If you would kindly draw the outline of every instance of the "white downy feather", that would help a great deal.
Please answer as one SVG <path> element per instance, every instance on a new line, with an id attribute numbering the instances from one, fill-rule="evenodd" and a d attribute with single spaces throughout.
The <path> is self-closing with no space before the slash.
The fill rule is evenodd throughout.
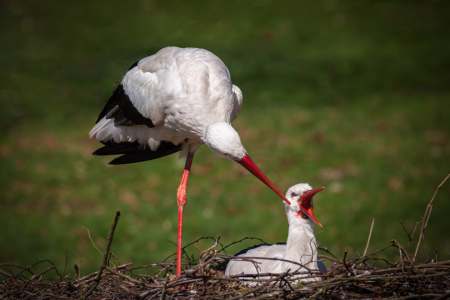
<path id="1" fill-rule="evenodd" d="M 286 245 L 264 245 L 250 250 L 239 256 L 244 257 L 259 257 L 278 258 L 299 263 L 307 267 L 302 269 L 299 265 L 282 261 L 274 260 L 254 259 L 259 262 L 256 269 L 254 263 L 237 260 L 230 261 L 225 272 L 225 276 L 245 274 L 272 273 L 283 273 L 289 270 L 292 272 L 298 271 L 303 272 L 307 272 L 306 268 L 313 271 L 319 270 L 326 273 L 326 269 L 323 263 L 317 257 L 317 243 L 314 234 L 314 223 L 310 218 L 304 219 L 299 215 L 300 208 L 297 202 L 303 192 L 313 189 L 306 183 L 304 184 L 298 184 L 290 188 L 286 194 L 286 198 L 291 202 L 291 206 L 285 203 L 285 210 L 289 223 L 289 231 Z M 300 281 L 310 281 L 321 280 L 320 278 L 305 278 Z M 298 278 L 306 277 L 308 274 L 295 276 Z M 293 192 L 299 196 L 292 196 Z"/>

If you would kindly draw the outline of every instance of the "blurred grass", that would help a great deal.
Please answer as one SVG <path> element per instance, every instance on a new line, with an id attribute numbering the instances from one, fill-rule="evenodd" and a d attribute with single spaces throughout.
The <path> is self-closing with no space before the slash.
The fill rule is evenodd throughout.
<path id="1" fill-rule="evenodd" d="M 292 185 L 301 182 L 328 187 L 316 198 L 315 213 L 324 226 L 317 240 L 337 252 L 350 248 L 363 252 L 372 218 L 376 218 L 370 249 L 386 245 L 393 237 L 407 245 L 407 237 L 399 223 L 401 219 L 410 233 L 421 217 L 437 186 L 449 172 L 450 136 L 450 55 L 448 2 L 442 1 L 284 1 L 186 1 L 88 1 L 66 2 L 44 1 L 2 1 L 0 35 L 0 100 L 2 111 L 0 122 L 0 228 L 0 262 L 13 262 L 24 265 L 47 258 L 63 266 L 67 247 L 83 258 L 82 273 L 97 269 L 100 258 L 81 226 L 88 227 L 98 246 L 103 247 L 114 211 L 121 208 L 122 216 L 116 231 L 113 249 L 120 262 L 134 261 L 141 265 L 161 260 L 175 251 L 176 234 L 176 192 L 184 163 L 175 156 L 140 164 L 114 167 L 107 165 L 109 158 L 92 157 L 91 153 L 101 145 L 89 139 L 87 135 L 117 82 L 132 63 L 168 45 L 205 48 L 219 56 L 229 68 L 233 81 L 244 92 L 244 105 L 239 117 L 234 123 L 248 152 L 266 174 L 283 192 Z M 222 242 L 230 243 L 246 236 L 255 236 L 270 242 L 285 241 L 287 234 L 287 222 L 281 202 L 270 190 L 239 166 L 213 156 L 206 146 L 196 153 L 188 193 L 183 241 L 190 242 L 199 237 L 222 235 Z M 450 244 L 448 215 L 450 186 L 449 182 L 438 192 L 426 234 L 427 248 L 446 253 L 444 243 Z M 69 251 L 69 267 L 79 260 Z M 231 248 L 231 254 L 246 245 Z"/>

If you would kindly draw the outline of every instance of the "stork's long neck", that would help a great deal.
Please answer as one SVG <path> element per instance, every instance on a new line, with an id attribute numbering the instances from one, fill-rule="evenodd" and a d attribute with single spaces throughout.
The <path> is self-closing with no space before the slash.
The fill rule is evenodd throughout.
<path id="1" fill-rule="evenodd" d="M 308 219 L 303 219 L 302 217 L 295 214 L 288 214 L 289 224 L 289 231 L 287 243 L 283 259 L 297 262 L 305 266 L 311 270 L 317 270 L 317 246 L 314 234 L 314 226 L 312 220 Z M 282 263 L 282 268 L 284 272 L 291 268 L 291 272 L 296 271 L 300 266 L 285 262 Z M 303 272 L 307 270 L 299 270 Z"/>

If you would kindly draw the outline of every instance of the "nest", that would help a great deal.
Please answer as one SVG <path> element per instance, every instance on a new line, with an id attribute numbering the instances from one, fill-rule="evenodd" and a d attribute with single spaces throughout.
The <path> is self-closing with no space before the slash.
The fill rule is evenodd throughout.
<path id="1" fill-rule="evenodd" d="M 166 262 L 171 256 L 162 262 L 133 268 L 133 263 L 119 265 L 111 261 L 113 254 L 110 249 L 115 229 L 120 216 L 120 211 L 116 212 L 108 237 L 106 247 L 99 271 L 82 277 L 75 264 L 75 274 L 70 273 L 66 275 L 66 270 L 61 274 L 55 265 L 48 260 L 41 261 L 31 266 L 23 267 L 12 264 L 0 264 L 0 299 L 147 299 L 239 299 L 243 298 L 266 299 L 298 299 L 302 298 L 331 299 L 387 298 L 416 299 L 450 299 L 450 260 L 443 260 L 437 257 L 437 250 L 422 261 L 415 260 L 432 208 L 432 203 L 437 192 L 449 175 L 438 187 L 426 210 L 423 220 L 417 224 L 411 236 L 406 230 L 410 243 L 418 225 L 421 224 L 419 240 L 414 254 L 408 253 L 409 243 L 406 249 L 394 239 L 384 247 L 366 255 L 374 222 L 372 224 L 365 252 L 361 255 L 354 250 L 355 256 L 349 257 L 348 251 L 344 252 L 341 258 L 325 247 L 318 247 L 320 260 L 331 262 L 325 275 L 316 271 L 298 271 L 308 269 L 300 265 L 298 269 L 279 274 L 254 274 L 225 277 L 223 272 L 229 259 L 246 260 L 257 264 L 256 258 L 248 257 L 243 258 L 226 254 L 226 248 L 245 239 L 223 246 L 219 241 L 220 236 L 216 238 L 201 238 L 184 247 L 183 252 L 185 260 L 180 278 L 175 275 L 176 262 Z M 212 239 L 215 243 L 209 248 L 203 251 L 195 244 L 202 239 Z M 387 259 L 386 251 L 393 252 L 398 253 L 392 262 Z M 46 269 L 36 274 L 35 270 L 41 264 L 51 264 Z M 195 247 L 197 256 L 188 254 Z M 298 276 L 311 281 L 298 281 Z M 48 279 L 55 272 L 57 277 Z M 249 283 L 258 283 L 250 287 Z"/>
<path id="2" fill-rule="evenodd" d="M 414 299 L 418 298 L 445 299 L 450 298 L 450 260 L 440 262 L 435 253 L 424 261 L 415 263 L 401 245 L 395 239 L 387 246 L 369 254 L 349 257 L 346 250 L 341 259 L 325 247 L 319 247 L 321 261 L 332 261 L 326 275 L 315 272 L 288 272 L 280 274 L 261 274 L 245 275 L 245 281 L 238 276 L 224 277 L 224 270 L 227 261 L 236 257 L 223 253 L 227 246 L 220 245 L 218 237 L 210 248 L 203 251 L 194 245 L 198 240 L 184 248 L 186 260 L 180 277 L 175 277 L 175 262 L 165 262 L 136 267 L 131 263 L 114 266 L 108 259 L 103 269 L 80 278 L 78 270 L 73 274 L 61 274 L 49 260 L 39 262 L 32 266 L 22 267 L 11 264 L 1 264 L 0 266 L 8 271 L 0 271 L 5 278 L 0 283 L 1 299 L 160 299 L 229 299 L 252 298 L 261 299 L 284 298 L 290 299 L 305 298 L 330 299 L 393 298 Z M 390 262 L 382 256 L 389 250 L 398 252 L 398 260 Z M 313 280 L 326 276 L 325 281 L 298 282 L 294 277 L 300 275 Z M 198 249 L 198 257 L 187 255 L 187 249 L 193 245 Z M 37 274 L 32 271 L 40 264 L 51 264 L 48 268 Z M 52 270 L 58 276 L 50 279 L 44 279 Z M 245 282 L 256 282 L 260 284 L 251 287 Z M 260 275 L 268 279 L 258 279 Z M 251 262 L 253 258 L 244 258 Z"/>

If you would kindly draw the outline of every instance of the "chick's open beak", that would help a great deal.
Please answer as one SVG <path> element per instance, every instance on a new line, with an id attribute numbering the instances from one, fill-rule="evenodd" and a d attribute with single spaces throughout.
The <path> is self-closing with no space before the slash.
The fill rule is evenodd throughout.
<path id="1" fill-rule="evenodd" d="M 314 189 L 304 192 L 300 199 L 299 198 L 298 203 L 300 206 L 302 211 L 307 211 L 308 213 L 308 217 L 310 217 L 315 223 L 321 227 L 323 227 L 317 219 L 314 214 L 313 209 L 311 205 L 311 200 L 315 194 L 316 194 L 324 189 L 325 189 L 325 187 L 322 187 Z"/>

